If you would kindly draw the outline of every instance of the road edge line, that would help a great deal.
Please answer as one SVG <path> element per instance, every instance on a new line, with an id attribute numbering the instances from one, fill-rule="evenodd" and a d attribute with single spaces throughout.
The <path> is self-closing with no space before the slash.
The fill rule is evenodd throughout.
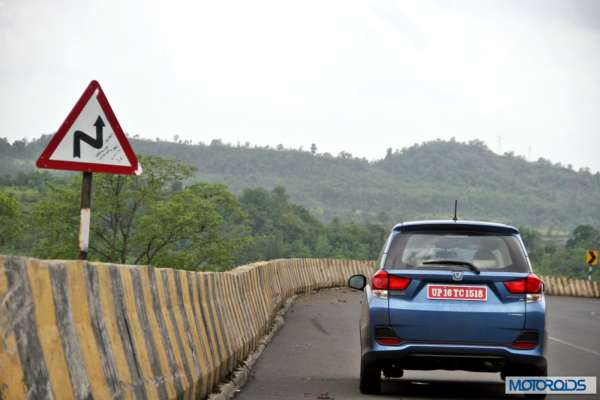
<path id="1" fill-rule="evenodd" d="M 564 345 L 569 346 L 578 350 L 600 357 L 600 352 L 581 346 L 577 345 L 549 335 L 549 339 L 556 342 Z"/>

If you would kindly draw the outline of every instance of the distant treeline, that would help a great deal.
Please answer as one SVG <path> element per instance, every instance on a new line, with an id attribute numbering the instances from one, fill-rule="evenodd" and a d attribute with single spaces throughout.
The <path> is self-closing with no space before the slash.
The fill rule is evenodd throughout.
<path id="1" fill-rule="evenodd" d="M 490 220 L 531 227 L 545 235 L 566 234 L 579 225 L 600 226 L 600 173 L 591 173 L 587 168 L 574 171 L 570 165 L 554 164 L 544 158 L 531 163 L 509 152 L 501 156 L 492 152 L 483 142 L 476 140 L 466 143 L 439 140 L 399 150 L 389 149 L 382 159 L 371 162 L 344 152 L 335 155 L 319 152 L 318 144 L 312 144 L 307 150 L 253 146 L 249 143 L 230 145 L 214 139 L 210 144 L 192 143 L 175 137 L 171 141 L 130 139 L 137 154 L 152 155 L 184 161 L 195 167 L 194 180 L 225 184 L 235 195 L 241 195 L 244 189 L 262 187 L 270 191 L 279 186 L 285 187 L 291 201 L 308 209 L 315 218 L 328 223 L 336 217 L 361 224 L 372 223 L 389 225 L 404 220 L 451 217 L 454 199 L 459 199 L 459 218 Z M 33 171 L 35 160 L 50 137 L 44 136 L 32 142 L 18 141 L 13 143 L 0 139 L 0 176 L 14 177 L 20 172 Z"/>
<path id="2" fill-rule="evenodd" d="M 117 263 L 142 264 L 197 270 L 223 270 L 252 261 L 296 257 L 375 259 L 392 225 L 375 219 L 363 221 L 345 221 L 335 218 L 328 222 L 322 222 L 303 206 L 291 202 L 285 188 L 278 186 L 271 190 L 260 188 L 246 188 L 237 196 L 224 185 L 197 181 L 195 167 L 186 163 L 153 156 L 144 156 L 140 158 L 145 172 L 140 176 L 96 174 L 93 179 L 92 222 L 90 259 Z M 13 177 L 5 177 L 0 184 L 0 253 L 29 255 L 41 258 L 72 259 L 78 256 L 77 241 L 79 218 L 80 174 L 57 174 L 35 171 L 18 173 Z M 592 226 L 580 225 L 571 232 L 565 245 L 545 242 L 537 231 L 521 228 L 537 273 L 546 274 L 586 277 L 583 259 L 586 248 L 600 248 L 600 232 Z"/>

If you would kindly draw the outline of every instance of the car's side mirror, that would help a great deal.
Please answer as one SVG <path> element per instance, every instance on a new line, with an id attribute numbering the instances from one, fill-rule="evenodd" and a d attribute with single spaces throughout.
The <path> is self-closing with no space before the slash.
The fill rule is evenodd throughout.
<path id="1" fill-rule="evenodd" d="M 356 275 L 352 275 L 348 280 L 348 286 L 351 288 L 362 291 L 365 287 L 367 283 L 367 279 L 364 275 L 358 274 Z"/>

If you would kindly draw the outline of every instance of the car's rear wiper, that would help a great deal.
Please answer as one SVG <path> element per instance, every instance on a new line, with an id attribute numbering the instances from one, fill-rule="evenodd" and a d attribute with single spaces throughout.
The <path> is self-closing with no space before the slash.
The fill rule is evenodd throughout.
<path id="1" fill-rule="evenodd" d="M 424 265 L 437 264 L 444 265 L 442 264 L 452 265 L 465 266 L 477 274 L 480 274 L 480 269 L 473 264 L 469 262 L 465 261 L 453 260 L 429 260 L 421 262 Z"/>

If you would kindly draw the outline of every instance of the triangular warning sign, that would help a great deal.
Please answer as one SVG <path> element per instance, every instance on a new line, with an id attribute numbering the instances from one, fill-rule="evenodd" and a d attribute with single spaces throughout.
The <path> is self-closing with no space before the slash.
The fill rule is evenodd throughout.
<path id="1" fill-rule="evenodd" d="M 98 82 L 92 81 L 40 156 L 36 163 L 37 167 L 41 168 L 121 174 L 134 174 L 138 169 L 138 161 Z"/>

